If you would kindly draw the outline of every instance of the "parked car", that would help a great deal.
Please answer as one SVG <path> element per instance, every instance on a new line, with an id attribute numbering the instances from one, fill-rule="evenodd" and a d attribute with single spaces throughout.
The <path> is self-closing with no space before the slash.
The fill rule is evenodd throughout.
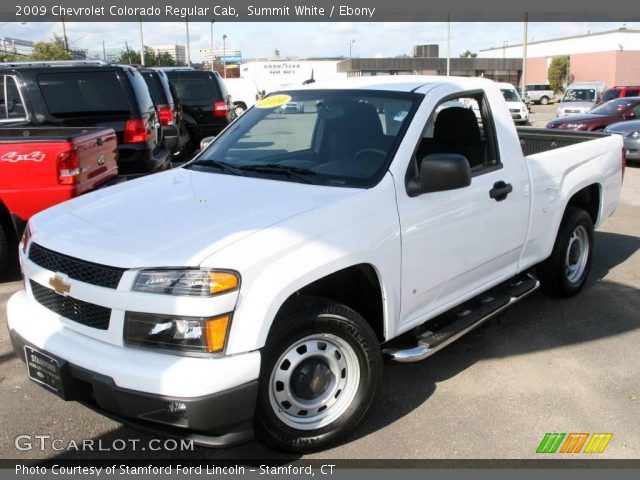
<path id="1" fill-rule="evenodd" d="M 161 124 L 165 145 L 171 152 L 174 157 L 180 157 L 185 159 L 193 150 L 193 148 L 187 128 L 184 121 L 181 106 L 165 72 L 163 70 L 150 68 L 138 67 L 138 69 L 148 87 L 149 92 L 158 112 L 158 118 Z"/>
<path id="2" fill-rule="evenodd" d="M 532 103 L 538 103 L 542 105 L 546 105 L 557 100 L 555 91 L 551 87 L 549 84 L 529 84 L 525 86 L 526 93 L 531 100 Z"/>
<path id="3" fill-rule="evenodd" d="M 193 145 L 198 145 L 202 138 L 217 135 L 235 118 L 231 98 L 223 81 L 216 72 L 197 70 L 185 67 L 176 67 L 174 68 L 163 68 L 167 75 L 177 94 L 183 110 L 184 119 L 188 129 Z"/>
<path id="4" fill-rule="evenodd" d="M 616 86 L 606 90 L 603 95 L 600 103 L 605 103 L 611 100 L 624 97 L 633 97 L 640 96 L 640 86 Z"/>
<path id="5" fill-rule="evenodd" d="M 633 120 L 613 124 L 608 126 L 605 130 L 606 133 L 617 134 L 623 137 L 625 152 L 627 160 L 636 162 L 640 161 L 640 120 Z"/>
<path id="6" fill-rule="evenodd" d="M 511 116 L 515 123 L 524 124 L 528 123 L 529 117 L 529 109 L 514 86 L 508 83 L 497 83 L 509 109 Z"/>
<path id="7" fill-rule="evenodd" d="M 170 166 L 170 153 L 163 143 L 161 125 L 147 86 L 139 72 L 133 67 L 94 61 L 52 61 L 48 62 L 21 62 L 0 64 L 0 89 L 7 87 L 7 104 L 11 109 L 0 109 L 0 124 L 7 126 L 41 126 L 98 127 L 114 128 L 118 139 L 118 164 L 120 173 L 154 172 Z"/>
<path id="8" fill-rule="evenodd" d="M 37 127 L 33 128 L 0 128 L 0 274 L 8 271 L 17 253 L 17 245 L 27 221 L 35 214 L 47 208 L 97 188 L 117 176 L 117 142 L 115 132 L 111 129 L 99 128 Z"/>
<path id="9" fill-rule="evenodd" d="M 640 119 L 640 97 L 629 97 L 612 100 L 595 108 L 588 113 L 577 115 L 566 116 L 554 119 L 547 123 L 547 128 L 554 128 L 574 130 L 597 131 L 602 131 L 609 125 L 617 122 L 634 119 Z"/>
<path id="10" fill-rule="evenodd" d="M 581 83 L 573 83 L 567 88 L 557 109 L 557 117 L 569 115 L 586 113 L 591 110 L 599 103 L 606 86 L 603 82 L 583 82 Z"/>
<path id="11" fill-rule="evenodd" d="M 304 113 L 304 103 L 302 102 L 288 102 L 280 107 L 279 107 L 278 111 L 281 113 Z"/>
<path id="12" fill-rule="evenodd" d="M 262 96 L 258 87 L 255 81 L 251 79 L 239 78 L 225 78 L 224 82 L 233 102 L 233 106 L 235 113 L 235 117 L 239 116 L 249 108 L 253 106 L 258 99 Z"/>
<path id="13" fill-rule="evenodd" d="M 73 208 L 57 206 L 32 217 L 20 249 L 26 287 L 7 302 L 8 327 L 16 355 L 27 363 L 28 376 L 59 397 L 90 403 L 93 409 L 157 430 L 222 445 L 247 441 L 255 434 L 274 448 L 301 453 L 329 447 L 354 430 L 368 412 L 382 379 L 382 358 L 407 363 L 425 359 L 539 288 L 560 298 L 578 294 L 586 282 L 594 253 L 593 230 L 616 209 L 622 184 L 623 142 L 619 135 L 516 129 L 497 85 L 481 78 L 404 76 L 350 78 L 326 85 L 320 82 L 262 98 L 186 166 L 125 183 L 74 200 Z M 289 101 L 318 106 L 301 117 L 280 114 L 277 109 Z M 445 102 L 472 106 L 437 109 Z"/>

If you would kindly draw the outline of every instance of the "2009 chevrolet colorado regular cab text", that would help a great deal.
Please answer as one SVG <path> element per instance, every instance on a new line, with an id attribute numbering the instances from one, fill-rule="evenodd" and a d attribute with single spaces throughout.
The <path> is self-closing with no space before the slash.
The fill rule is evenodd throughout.
<path id="1" fill-rule="evenodd" d="M 94 192 L 33 216 L 19 248 L 26 287 L 8 301 L 8 323 L 15 350 L 26 361 L 29 375 L 49 390 L 139 427 L 192 438 L 213 445 L 229 445 L 256 436 L 277 449 L 302 452 L 331 446 L 363 420 L 381 380 L 383 354 L 392 361 L 409 362 L 424 359 L 539 287 L 558 297 L 576 294 L 587 279 L 593 252 L 593 228 L 615 211 L 622 183 L 624 159 L 620 136 L 515 128 L 499 88 L 490 80 L 414 76 L 362 78 L 280 92 L 258 101 L 191 162 L 180 168 Z M 304 104 L 303 114 L 288 115 L 278 107 L 293 102 Z"/>

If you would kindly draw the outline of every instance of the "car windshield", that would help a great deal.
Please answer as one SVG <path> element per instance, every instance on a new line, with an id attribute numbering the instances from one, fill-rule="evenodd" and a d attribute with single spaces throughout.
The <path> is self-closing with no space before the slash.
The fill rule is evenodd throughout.
<path id="1" fill-rule="evenodd" d="M 323 185 L 360 188 L 370 188 L 381 179 L 423 95 L 412 93 L 359 90 L 309 90 L 283 92 L 266 97 L 240 117 L 198 157 L 185 168 L 207 171 Z"/>
<path id="2" fill-rule="evenodd" d="M 595 101 L 596 94 L 595 89 L 568 89 L 565 94 L 562 101 L 565 103 L 570 102 L 591 102 Z"/>
<path id="3" fill-rule="evenodd" d="M 602 115 L 614 115 L 618 113 L 627 109 L 638 102 L 631 101 L 623 98 L 621 99 L 612 100 L 591 110 L 589 113 L 593 114 Z"/>
<path id="4" fill-rule="evenodd" d="M 614 88 L 607 90 L 603 95 L 603 101 L 606 102 L 618 98 L 620 95 L 621 90 L 619 89 Z"/>
<path id="5" fill-rule="evenodd" d="M 506 102 L 519 102 L 521 101 L 520 97 L 518 93 L 515 89 L 501 89 L 502 94 Z"/>

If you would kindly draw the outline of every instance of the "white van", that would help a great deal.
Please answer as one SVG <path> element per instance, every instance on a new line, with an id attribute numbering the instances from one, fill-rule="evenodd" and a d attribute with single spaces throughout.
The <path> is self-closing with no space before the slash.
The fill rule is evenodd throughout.
<path id="1" fill-rule="evenodd" d="M 557 112 L 558 117 L 585 113 L 591 110 L 600 101 L 607 85 L 603 82 L 580 82 L 569 85 L 558 107 Z"/>
<path id="2" fill-rule="evenodd" d="M 238 116 L 255 104 L 256 100 L 260 98 L 261 94 L 255 81 L 251 79 L 241 78 L 226 78 L 224 81 L 228 91 L 231 96 L 235 111 L 235 115 Z"/>
<path id="3" fill-rule="evenodd" d="M 525 88 L 526 93 L 529 97 L 532 103 L 538 103 L 542 105 L 546 105 L 549 103 L 556 101 L 556 95 L 554 91 L 549 84 L 527 84 Z"/>
<path id="4" fill-rule="evenodd" d="M 511 117 L 515 123 L 526 124 L 529 119 L 529 110 L 516 88 L 511 83 L 497 83 L 497 84 L 508 106 Z"/>

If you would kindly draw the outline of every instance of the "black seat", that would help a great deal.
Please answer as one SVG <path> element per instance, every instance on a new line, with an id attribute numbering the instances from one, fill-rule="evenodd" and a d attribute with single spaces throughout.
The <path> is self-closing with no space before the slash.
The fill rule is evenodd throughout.
<path id="1" fill-rule="evenodd" d="M 484 147 L 477 118 L 472 109 L 460 107 L 449 107 L 438 113 L 434 126 L 433 139 L 424 147 L 424 154 L 439 153 L 457 153 L 465 156 L 469 162 L 471 168 L 481 166 L 484 162 Z"/>

